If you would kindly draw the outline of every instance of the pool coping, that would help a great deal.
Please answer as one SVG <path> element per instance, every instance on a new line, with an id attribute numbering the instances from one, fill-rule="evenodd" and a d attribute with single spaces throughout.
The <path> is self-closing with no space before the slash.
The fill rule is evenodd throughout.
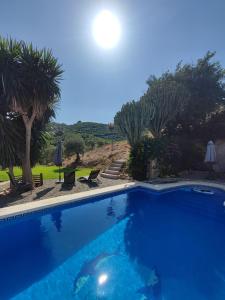
<path id="1" fill-rule="evenodd" d="M 223 184 L 211 182 L 201 181 L 193 181 L 181 181 L 170 183 L 154 184 L 135 181 L 130 182 L 96 189 L 83 192 L 75 193 L 67 195 L 59 196 L 54 198 L 50 198 L 39 200 L 36 202 L 32 202 L 24 203 L 2 208 L 0 208 L 0 220 L 7 219 L 15 216 L 22 215 L 33 212 L 65 204 L 86 200 L 91 197 L 106 195 L 109 193 L 122 191 L 137 187 L 142 187 L 158 192 L 174 188 L 186 186 L 195 186 L 197 185 L 210 187 L 219 189 L 225 191 L 225 185 Z"/>

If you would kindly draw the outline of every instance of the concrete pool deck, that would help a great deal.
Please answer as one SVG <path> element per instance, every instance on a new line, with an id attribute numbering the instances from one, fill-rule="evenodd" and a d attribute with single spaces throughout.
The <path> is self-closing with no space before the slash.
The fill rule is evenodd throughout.
<path id="1" fill-rule="evenodd" d="M 217 188 L 225 191 L 225 184 L 213 182 L 197 180 L 191 181 L 180 181 L 171 183 L 155 184 L 140 182 L 126 182 L 121 184 L 105 187 L 99 188 L 92 190 L 60 196 L 53 198 L 49 198 L 40 200 L 36 202 L 29 202 L 11 206 L 2 208 L 0 210 L 0 220 L 1 220 L 36 211 L 41 210 L 60 205 L 65 204 L 81 201 L 87 200 L 89 198 L 97 196 L 106 195 L 109 193 L 121 191 L 136 187 L 143 187 L 148 188 L 155 191 L 161 191 L 172 188 L 187 186 L 197 186 L 199 185 L 208 187 Z"/>

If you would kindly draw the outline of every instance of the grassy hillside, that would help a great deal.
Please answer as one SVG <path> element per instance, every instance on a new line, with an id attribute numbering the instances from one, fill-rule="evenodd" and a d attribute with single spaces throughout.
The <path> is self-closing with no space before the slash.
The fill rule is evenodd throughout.
<path id="1" fill-rule="evenodd" d="M 84 151 L 86 152 L 93 149 L 98 148 L 106 144 L 111 144 L 112 139 L 115 142 L 125 140 L 125 138 L 119 134 L 116 130 L 110 131 L 108 125 L 99 123 L 91 122 L 78 122 L 72 125 L 63 124 L 52 122 L 48 124 L 47 129 L 48 134 L 46 140 L 47 141 L 46 146 L 42 149 L 42 154 L 39 160 L 39 163 L 45 165 L 53 163 L 54 154 L 57 142 L 60 135 L 64 146 L 68 140 L 79 138 L 83 139 L 85 147 Z M 65 153 L 64 151 L 64 159 L 65 157 Z"/>
<path id="2" fill-rule="evenodd" d="M 109 129 L 107 124 L 98 123 L 92 122 L 82 122 L 80 121 L 72 125 L 68 125 L 61 123 L 62 124 L 53 122 L 48 126 L 54 131 L 59 129 L 62 130 L 66 135 L 71 134 L 79 134 L 85 137 L 87 135 L 103 139 L 110 140 L 112 139 L 116 141 L 124 140 L 124 137 L 115 130 L 115 129 L 111 132 Z"/>

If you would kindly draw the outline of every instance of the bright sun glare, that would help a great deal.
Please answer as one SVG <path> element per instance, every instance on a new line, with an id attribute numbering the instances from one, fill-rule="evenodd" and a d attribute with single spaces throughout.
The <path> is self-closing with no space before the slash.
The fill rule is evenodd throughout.
<path id="1" fill-rule="evenodd" d="M 107 10 L 103 10 L 98 14 L 94 20 L 92 30 L 94 38 L 98 45 L 102 47 L 103 48 L 111 48 L 115 47 L 118 43 L 120 39 L 121 33 L 121 28 L 120 23 L 117 17 Z"/>
<path id="2" fill-rule="evenodd" d="M 108 275 L 104 273 L 100 275 L 98 279 L 99 286 L 100 285 L 101 285 L 105 284 L 108 279 Z"/>

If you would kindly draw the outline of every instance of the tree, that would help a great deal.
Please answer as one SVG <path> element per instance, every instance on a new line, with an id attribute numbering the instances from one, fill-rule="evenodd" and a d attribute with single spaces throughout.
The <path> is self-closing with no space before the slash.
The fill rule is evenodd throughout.
<path id="1" fill-rule="evenodd" d="M 51 138 L 50 134 L 47 131 L 47 125 L 50 121 L 51 119 L 55 117 L 55 113 L 53 109 L 50 109 L 46 110 L 41 119 L 35 120 L 32 128 L 31 141 L 31 166 L 33 167 L 36 163 L 40 162 L 40 160 L 43 156 L 42 152 L 43 152 L 48 145 Z M 50 157 L 51 153 L 49 153 Z M 53 160 L 49 161 L 52 162 L 52 161 Z M 53 154 L 52 157 L 53 159 Z"/>
<path id="2" fill-rule="evenodd" d="M 147 91 L 141 99 L 141 102 L 143 106 L 144 118 L 146 127 L 148 128 L 154 137 L 160 137 L 169 121 L 173 120 L 176 116 L 179 113 L 183 110 L 188 100 L 188 93 L 183 84 L 175 82 L 169 73 L 164 73 L 160 78 L 152 77 L 150 79 L 147 83 L 148 83 L 149 87 Z"/>
<path id="3" fill-rule="evenodd" d="M 23 133 L 23 129 L 18 121 L 19 117 L 18 114 L 12 113 L 8 113 L 8 108 L 6 103 L 1 101 L 2 98 L 0 96 L 0 109 L 1 107 L 0 114 L 0 165 L 4 168 L 9 168 L 9 172 L 13 175 L 13 166 L 18 164 L 19 159 L 18 158 L 18 151 L 20 146 L 24 144 Z"/>
<path id="4" fill-rule="evenodd" d="M 20 44 L 10 39 L 11 40 L 2 39 L 0 36 L 0 114 L 1 112 L 0 119 L 0 163 L 4 168 L 9 166 L 10 170 L 17 160 L 17 154 L 16 147 L 20 141 L 20 135 L 17 130 L 21 128 L 17 126 L 17 122 L 14 122 L 14 119 L 17 119 L 17 114 L 9 114 L 10 109 L 7 101 L 12 95 L 12 86 L 16 87 L 14 79 L 17 73 L 16 66 L 16 62 L 19 56 L 20 52 Z"/>
<path id="5" fill-rule="evenodd" d="M 10 123 L 11 123 L 11 121 L 7 119 L 7 118 L 0 114 L 0 165 L 4 168 L 13 166 L 16 160 L 16 150 L 14 140 L 19 139 L 19 137 L 14 127 L 13 129 Z"/>
<path id="6" fill-rule="evenodd" d="M 96 143 L 96 139 L 92 138 L 94 137 L 90 137 L 86 139 L 85 142 L 85 143 L 87 147 L 87 149 L 93 150 L 95 147 Z"/>
<path id="7" fill-rule="evenodd" d="M 77 135 L 67 140 L 65 144 L 65 152 L 66 156 L 71 156 L 75 154 L 76 154 L 76 162 L 79 162 L 80 160 L 80 154 L 83 154 L 84 152 L 85 146 L 83 138 Z"/>
<path id="8" fill-rule="evenodd" d="M 189 98 L 184 110 L 173 120 L 168 124 L 167 129 L 169 135 L 185 135 L 187 138 L 191 136 L 193 138 L 199 134 L 199 129 L 208 119 L 213 112 L 223 110 L 225 105 L 225 86 L 224 82 L 225 76 L 225 71 L 222 67 L 219 62 L 212 61 L 215 55 L 215 52 L 207 52 L 203 58 L 198 60 L 196 64 L 187 64 L 183 65 L 179 63 L 173 76 L 173 79 L 177 82 L 185 86 L 189 94 Z"/>
<path id="9" fill-rule="evenodd" d="M 133 146 L 139 142 L 142 136 L 145 127 L 144 126 L 143 108 L 140 102 L 131 101 L 122 106 L 121 111 L 117 113 L 114 119 L 114 123 L 115 125 L 119 130 L 127 139 L 130 145 Z M 148 117 L 151 118 L 151 115 Z"/>
<path id="10" fill-rule="evenodd" d="M 167 124 L 165 134 L 170 138 L 175 139 L 182 153 L 181 170 L 194 169 L 204 169 L 203 159 L 204 159 L 205 146 L 210 139 L 215 140 L 219 138 L 223 139 L 224 137 L 225 124 L 224 120 L 225 112 L 225 86 L 224 82 L 225 76 L 225 71 L 220 64 L 220 63 L 214 60 L 215 53 L 207 52 L 205 56 L 193 64 L 183 64 L 179 63 L 173 76 L 174 80 L 184 85 L 190 94 L 189 99 L 183 111 Z"/>
<path id="11" fill-rule="evenodd" d="M 59 81 L 60 81 L 62 72 L 61 67 L 50 51 L 45 49 L 39 50 L 33 47 L 32 44 L 28 44 L 0 38 L 0 60 L 1 88 L 0 94 L 7 102 L 11 111 L 19 114 L 22 118 L 25 129 L 25 155 L 22 161 L 23 174 L 24 180 L 28 183 L 32 183 L 31 162 L 31 138 L 32 128 L 35 120 L 41 120 L 45 112 L 49 109 L 53 108 L 60 98 L 60 94 Z"/>

